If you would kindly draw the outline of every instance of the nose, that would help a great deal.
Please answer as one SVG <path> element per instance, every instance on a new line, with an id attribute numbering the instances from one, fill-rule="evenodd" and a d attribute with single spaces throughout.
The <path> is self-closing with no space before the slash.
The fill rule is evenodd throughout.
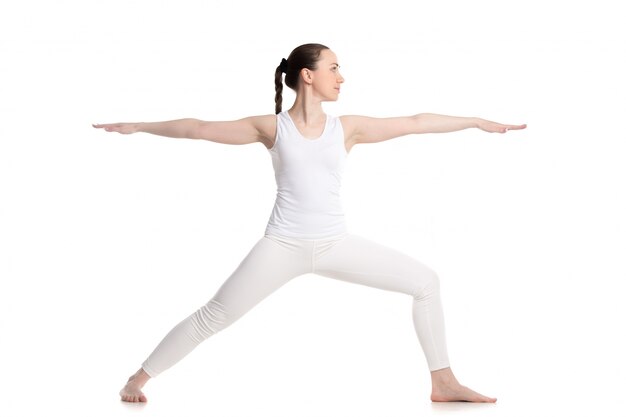
<path id="1" fill-rule="evenodd" d="M 339 73 L 338 72 L 337 78 L 337 82 L 339 83 L 343 83 L 345 80 L 343 76 Z"/>

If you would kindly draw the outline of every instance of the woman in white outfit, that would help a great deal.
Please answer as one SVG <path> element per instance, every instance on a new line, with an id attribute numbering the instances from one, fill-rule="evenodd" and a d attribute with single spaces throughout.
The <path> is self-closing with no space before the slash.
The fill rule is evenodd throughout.
<path id="1" fill-rule="evenodd" d="M 322 102 L 337 100 L 343 81 L 336 55 L 327 47 L 317 44 L 305 44 L 296 48 L 275 70 L 276 114 L 250 117 L 234 121 L 213 122 L 187 119 L 148 123 L 122 123 L 94 125 L 107 131 L 125 134 L 141 132 L 176 138 L 202 139 L 228 144 L 264 143 L 271 155 L 277 184 L 276 200 L 264 235 L 207 304 L 181 322 L 169 332 L 120 392 L 122 401 L 143 402 L 147 399 L 141 390 L 147 381 L 175 364 L 207 338 L 231 324 L 288 281 L 303 274 L 312 273 L 337 279 L 410 295 L 413 303 L 412 313 L 415 330 L 431 372 L 431 401 L 456 401 L 495 402 L 496 399 L 479 394 L 459 384 L 451 370 L 448 360 L 438 279 L 432 270 L 407 255 L 347 232 L 339 194 L 341 175 L 346 158 L 352 147 L 358 144 L 379 142 L 410 134 L 448 132 L 474 127 L 485 131 L 502 133 L 514 129 L 524 129 L 526 125 L 505 125 L 478 118 L 423 114 L 408 117 L 380 118 L 353 116 L 334 117 L 323 112 Z M 283 73 L 286 85 L 296 92 L 295 102 L 288 111 L 282 111 Z"/>

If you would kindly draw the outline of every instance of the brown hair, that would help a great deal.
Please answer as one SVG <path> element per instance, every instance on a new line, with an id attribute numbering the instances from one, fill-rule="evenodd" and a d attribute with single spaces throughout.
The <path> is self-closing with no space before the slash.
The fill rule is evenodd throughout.
<path id="1" fill-rule="evenodd" d="M 275 75 L 275 110 L 278 115 L 282 110 L 282 94 L 283 88 L 282 73 L 285 72 L 285 84 L 294 90 L 296 90 L 299 80 L 300 71 L 304 68 L 312 70 L 316 70 L 320 55 L 322 50 L 329 49 L 328 47 L 320 44 L 312 43 L 301 45 L 295 48 L 290 54 L 287 59 L 282 61 L 280 65 L 276 68 Z"/>

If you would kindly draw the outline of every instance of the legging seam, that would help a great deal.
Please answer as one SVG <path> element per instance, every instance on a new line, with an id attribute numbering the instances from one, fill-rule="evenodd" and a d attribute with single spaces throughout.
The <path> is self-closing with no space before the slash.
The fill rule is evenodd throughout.
<path id="1" fill-rule="evenodd" d="M 394 275 L 382 274 L 374 273 L 370 273 L 358 271 L 357 272 L 353 271 L 345 270 L 333 269 L 332 272 L 342 273 L 349 274 L 356 274 L 362 276 L 364 275 L 369 276 L 379 276 L 387 278 L 391 278 L 395 277 Z"/>
<path id="2" fill-rule="evenodd" d="M 315 258 L 316 258 L 316 254 L 317 242 L 315 241 L 314 240 L 313 244 L 311 256 L 311 269 L 312 273 L 314 273 L 316 269 Z"/>
<path id="3" fill-rule="evenodd" d="M 395 278 L 397 276 L 385 274 L 371 273 L 357 271 L 359 272 L 354 272 L 346 270 L 333 269 L 332 272 L 340 273 L 345 274 L 353 274 L 361 276 L 377 276 L 382 278 L 391 279 Z M 412 296 L 414 299 L 417 295 L 413 293 L 406 293 L 392 289 L 383 288 L 374 286 L 374 288 L 382 289 L 394 292 L 398 292 L 406 294 Z M 364 285 L 372 287 L 372 285 L 366 284 L 360 284 Z"/>

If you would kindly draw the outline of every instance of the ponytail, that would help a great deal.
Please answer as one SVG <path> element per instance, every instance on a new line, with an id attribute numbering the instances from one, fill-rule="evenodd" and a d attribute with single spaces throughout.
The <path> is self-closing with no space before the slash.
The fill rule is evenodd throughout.
<path id="1" fill-rule="evenodd" d="M 283 89 L 282 74 L 281 66 L 276 68 L 275 77 L 275 113 L 278 114 L 282 111 L 282 93 Z"/>

